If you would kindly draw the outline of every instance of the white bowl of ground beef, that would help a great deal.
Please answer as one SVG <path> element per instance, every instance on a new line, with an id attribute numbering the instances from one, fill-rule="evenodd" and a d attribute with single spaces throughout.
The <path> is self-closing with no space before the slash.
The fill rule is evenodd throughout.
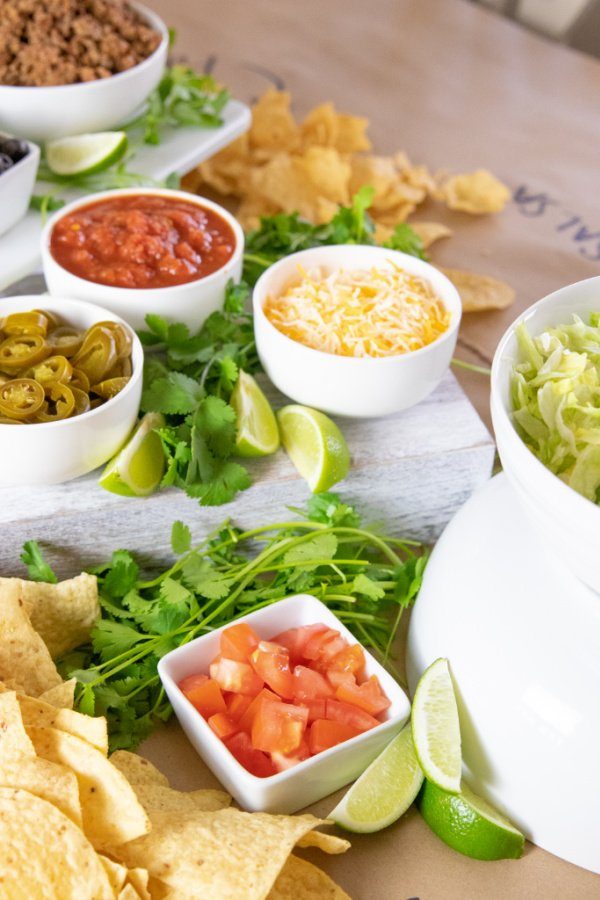
<path id="1" fill-rule="evenodd" d="M 65 136 L 111 129 L 130 118 L 161 80 L 166 63 L 169 40 L 167 27 L 156 14 L 137 2 L 126 4 L 111 0 L 46 0 L 14 0 L 2 21 L 3 54 L 0 60 L 0 129 L 37 141 L 46 141 Z"/>

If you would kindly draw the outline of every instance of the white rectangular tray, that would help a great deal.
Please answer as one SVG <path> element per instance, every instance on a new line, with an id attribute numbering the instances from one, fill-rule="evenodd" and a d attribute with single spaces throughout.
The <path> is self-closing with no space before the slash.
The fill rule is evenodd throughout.
<path id="1" fill-rule="evenodd" d="M 172 173 L 183 175 L 230 143 L 249 128 L 252 116 L 247 105 L 232 99 L 223 110 L 223 124 L 217 128 L 198 128 L 192 127 L 166 130 L 161 143 L 156 146 L 144 145 L 136 153 L 130 164 L 132 171 L 159 181 L 166 179 Z M 39 270 L 41 261 L 39 249 L 40 237 L 43 223 L 40 212 L 31 210 L 24 218 L 0 239 L 0 290 L 6 290 L 8 286 L 32 272 Z M 75 199 L 83 194 L 79 191 L 62 192 L 57 186 L 38 183 L 34 193 L 58 192 L 67 199 Z"/>

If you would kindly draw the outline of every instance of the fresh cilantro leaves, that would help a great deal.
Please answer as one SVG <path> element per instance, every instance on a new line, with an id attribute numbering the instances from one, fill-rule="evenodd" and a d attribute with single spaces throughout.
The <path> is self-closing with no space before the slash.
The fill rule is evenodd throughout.
<path id="1" fill-rule="evenodd" d="M 59 662 L 62 675 L 77 678 L 77 706 L 82 712 L 108 717 L 111 749 L 136 747 L 158 723 L 167 719 L 171 712 L 157 673 L 157 661 L 170 650 L 246 614 L 298 592 L 307 592 L 322 600 L 358 638 L 394 670 L 388 656 L 404 609 L 416 599 L 427 557 L 418 545 L 419 555 L 402 541 L 382 536 L 363 526 L 355 509 L 332 492 L 311 498 L 306 511 L 299 511 L 299 518 L 242 531 L 227 523 L 194 548 L 189 527 L 179 520 L 172 525 L 171 542 L 177 558 L 172 566 L 149 580 L 141 580 L 138 564 L 127 550 L 116 550 L 110 561 L 94 570 L 98 577 L 102 615 L 93 631 L 91 644 L 77 649 Z M 223 424 L 216 405 L 204 413 L 221 441 Z M 23 554 L 36 559 L 36 570 L 43 571 L 43 561 L 34 542 L 29 542 Z"/>
<path id="2" fill-rule="evenodd" d="M 350 207 L 341 207 L 327 224 L 314 225 L 300 218 L 299 214 L 279 214 L 261 218 L 260 227 L 247 235 L 244 259 L 244 279 L 253 286 L 263 271 L 280 258 L 298 251 L 325 245 L 344 244 L 375 244 L 373 222 L 367 211 L 374 197 L 374 189 L 364 185 L 354 196 Z M 397 226 L 390 240 L 383 245 L 425 259 L 423 244 L 418 236 L 406 222 Z"/>
<path id="3" fill-rule="evenodd" d="M 37 541 L 32 540 L 25 542 L 20 558 L 27 568 L 31 580 L 39 582 L 57 583 L 57 577 L 49 565 L 44 559 L 41 549 Z"/>

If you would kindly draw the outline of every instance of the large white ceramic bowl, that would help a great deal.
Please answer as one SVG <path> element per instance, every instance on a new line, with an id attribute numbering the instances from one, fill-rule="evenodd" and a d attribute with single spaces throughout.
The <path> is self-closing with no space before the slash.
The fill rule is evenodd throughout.
<path id="1" fill-rule="evenodd" d="M 161 42 L 152 55 L 130 69 L 108 78 L 73 84 L 39 87 L 0 85 L 0 127 L 9 132 L 38 141 L 46 141 L 70 135 L 111 129 L 129 119 L 159 83 L 165 67 L 169 43 L 168 29 L 160 17 L 140 3 L 131 2 L 131 6 L 138 10 L 151 27 L 161 35 Z"/>
<path id="2" fill-rule="evenodd" d="M 64 482 L 85 474 L 107 462 L 124 443 L 136 422 L 141 396 L 144 353 L 139 339 L 133 333 L 132 362 L 133 372 L 130 381 L 120 393 L 99 407 L 81 415 L 56 422 L 33 424 L 0 424 L 0 487 L 45 485 Z M 119 317 L 98 306 L 76 300 L 38 295 L 0 298 L 0 319 L 10 313 L 40 309 L 55 313 L 66 323 L 85 330 L 98 321 L 111 320 L 126 325 Z"/>
<path id="3" fill-rule="evenodd" d="M 552 549 L 555 554 L 567 564 L 576 576 L 600 594 L 600 508 L 565 484 L 540 462 L 521 440 L 511 421 L 510 382 L 512 366 L 520 360 L 514 329 L 517 324 L 523 321 L 534 336 L 549 327 L 571 321 L 574 313 L 584 316 L 600 310 L 600 277 L 595 277 L 558 290 L 539 301 L 519 316 L 500 341 L 493 361 L 491 381 L 491 412 L 499 452 L 504 470 L 520 501 L 530 518 L 533 528 Z"/>
<path id="4" fill-rule="evenodd" d="M 210 200 L 182 191 L 168 189 L 140 187 L 108 191 L 90 195 L 67 204 L 50 218 L 43 230 L 41 244 L 44 276 L 51 295 L 72 297 L 99 304 L 117 314 L 137 330 L 145 328 L 145 316 L 150 313 L 160 315 L 172 322 L 183 322 L 194 333 L 211 313 L 222 307 L 227 283 L 231 278 L 236 282 L 240 281 L 243 263 L 244 235 L 239 223 L 227 210 Z M 50 249 L 52 229 L 59 220 L 79 208 L 110 197 L 140 194 L 169 197 L 211 209 L 223 218 L 233 230 L 236 243 L 233 255 L 222 267 L 208 276 L 179 285 L 147 289 L 119 288 L 82 279 L 61 266 L 54 258 Z"/>
<path id="5" fill-rule="evenodd" d="M 293 254 L 277 262 L 263 273 L 255 287 L 253 296 L 255 333 L 258 353 L 266 373 L 279 390 L 297 402 L 337 415 L 362 418 L 383 416 L 404 410 L 420 402 L 436 388 L 447 370 L 454 352 L 461 316 L 461 303 L 456 289 L 444 275 L 428 263 L 409 255 L 380 247 L 357 245 L 341 245 L 315 248 Z M 451 318 L 447 331 L 431 344 L 413 352 L 391 357 L 375 358 L 339 356 L 310 348 L 287 337 L 272 324 L 264 313 L 264 305 L 270 295 L 281 293 L 298 274 L 298 266 L 308 269 L 319 266 L 329 272 L 339 268 L 350 269 L 391 268 L 392 262 L 430 282 L 450 312 Z"/>
<path id="6" fill-rule="evenodd" d="M 330 794 L 357 778 L 402 728 L 410 713 L 410 705 L 403 690 L 386 670 L 365 649 L 366 675 L 376 674 L 391 703 L 380 725 L 302 762 L 290 769 L 265 778 L 254 776 L 237 761 L 178 687 L 178 682 L 188 675 L 207 672 L 210 664 L 219 652 L 220 628 L 168 653 L 159 661 L 158 670 L 164 687 L 181 725 L 195 748 L 225 787 L 246 810 L 292 813 Z M 280 632 L 289 628 L 322 622 L 341 632 L 350 644 L 357 643 L 355 638 L 322 602 L 310 595 L 298 595 L 283 600 L 236 620 L 249 623 L 261 637 L 268 640 Z"/>

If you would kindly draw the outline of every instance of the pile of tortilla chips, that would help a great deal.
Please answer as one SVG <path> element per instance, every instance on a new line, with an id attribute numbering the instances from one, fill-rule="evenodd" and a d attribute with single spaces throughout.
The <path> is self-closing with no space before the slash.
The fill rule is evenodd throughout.
<path id="1" fill-rule="evenodd" d="M 486 170 L 449 176 L 445 173 L 433 173 L 424 165 L 412 163 L 403 151 L 390 156 L 373 155 L 367 134 L 368 120 L 338 112 L 331 103 L 323 103 L 311 111 L 299 124 L 290 111 L 290 94 L 271 89 L 254 105 L 250 130 L 220 152 L 202 164 L 183 181 L 186 189 L 201 193 L 206 190 L 240 202 L 236 215 L 247 230 L 257 227 L 260 216 L 296 212 L 312 223 L 328 222 L 340 205 L 348 205 L 359 187 L 370 185 L 376 191 L 369 212 L 375 223 L 377 241 L 386 241 L 396 226 L 403 222 L 428 200 L 440 202 L 450 209 L 476 215 L 500 213 L 510 198 L 509 189 Z M 514 292 L 503 283 L 484 275 L 481 294 L 475 290 L 477 274 L 459 272 L 455 282 L 466 311 L 505 307 L 514 300 Z M 421 238 L 425 247 L 452 234 L 452 230 L 441 222 L 412 220 L 409 224 Z"/>
<path id="2" fill-rule="evenodd" d="M 106 719 L 81 714 L 73 709 L 74 683 L 60 680 L 49 647 L 56 656 L 84 641 L 99 611 L 96 579 L 85 575 L 54 586 L 0 578 L 0 892 L 3 897 L 36 897 L 63 900 L 132 900 L 146 898 L 233 900 L 304 900 L 315 897 L 342 900 L 348 896 L 320 869 L 291 853 L 295 847 L 317 847 L 328 853 L 343 853 L 350 845 L 341 838 L 313 830 L 324 822 L 310 815 L 290 816 L 249 813 L 230 807 L 231 797 L 218 790 L 176 791 L 153 765 L 138 755 L 119 750 L 109 757 Z"/>

